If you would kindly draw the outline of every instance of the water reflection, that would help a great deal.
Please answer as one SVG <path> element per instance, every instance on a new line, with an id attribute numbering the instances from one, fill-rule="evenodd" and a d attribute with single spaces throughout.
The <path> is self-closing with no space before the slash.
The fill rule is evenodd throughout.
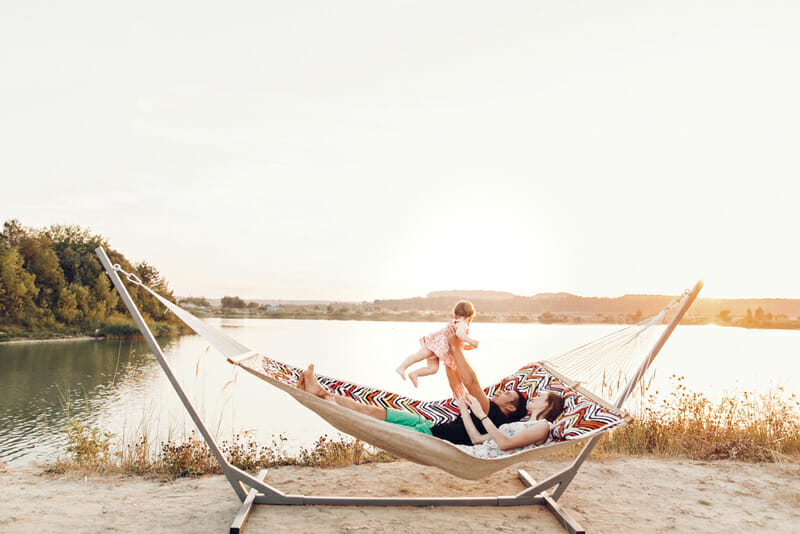
<path id="1" fill-rule="evenodd" d="M 63 429 L 69 417 L 85 419 L 109 398 L 114 396 L 119 386 L 129 380 L 132 373 L 154 364 L 155 360 L 143 342 L 76 341 L 72 342 L 50 342 L 4 345 L 0 350 L 0 458 L 11 463 L 22 457 L 48 457 L 61 441 Z"/>

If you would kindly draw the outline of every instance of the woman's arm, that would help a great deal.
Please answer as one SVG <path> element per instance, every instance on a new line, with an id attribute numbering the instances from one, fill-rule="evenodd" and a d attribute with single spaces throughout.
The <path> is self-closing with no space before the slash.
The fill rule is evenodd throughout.
<path id="1" fill-rule="evenodd" d="M 550 427 L 546 421 L 538 421 L 528 428 L 511 437 L 505 436 L 485 414 L 477 400 L 469 397 L 467 399 L 470 407 L 477 417 L 479 417 L 490 438 L 493 439 L 501 450 L 506 450 L 518 448 L 533 444 L 539 444 L 545 441 L 549 434 Z"/>
<path id="2" fill-rule="evenodd" d="M 456 398 L 456 403 L 460 410 L 461 417 L 468 435 L 473 445 L 481 444 L 490 439 L 488 434 L 482 434 L 478 431 L 473 422 L 470 413 L 467 400 L 463 397 Z"/>
<path id="3" fill-rule="evenodd" d="M 549 434 L 549 424 L 543 420 L 538 421 L 523 431 L 509 438 L 500 432 L 488 418 L 484 422 L 484 426 L 501 450 L 515 449 L 533 444 L 540 444 L 546 440 Z"/>

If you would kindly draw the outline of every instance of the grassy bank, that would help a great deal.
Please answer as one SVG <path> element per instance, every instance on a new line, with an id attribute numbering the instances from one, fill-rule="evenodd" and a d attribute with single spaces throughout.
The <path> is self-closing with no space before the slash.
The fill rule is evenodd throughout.
<path id="1" fill-rule="evenodd" d="M 154 449 L 149 439 L 144 437 L 133 443 L 117 443 L 111 434 L 73 419 L 65 430 L 67 438 L 66 455 L 58 458 L 47 468 L 48 472 L 59 473 L 76 470 L 106 473 L 120 473 L 173 478 L 222 473 L 219 465 L 207 445 L 194 431 L 188 439 L 164 442 Z M 353 438 L 321 436 L 310 448 L 301 448 L 297 454 L 289 455 L 284 446 L 286 438 L 279 436 L 269 444 L 261 444 L 241 435 L 235 435 L 232 440 L 220 442 L 220 447 L 224 455 L 232 465 L 247 471 L 286 465 L 324 467 L 340 467 L 365 463 L 395 461 L 395 457 Z"/>
<path id="2" fill-rule="evenodd" d="M 0 325 L 0 343 L 11 341 L 29 341 L 67 339 L 82 337 L 121 339 L 133 339 L 142 337 L 141 333 L 132 319 L 120 316 L 80 326 L 65 326 L 49 328 L 30 328 L 18 325 Z M 183 325 L 159 321 L 149 321 L 148 325 L 155 336 L 159 337 L 172 336 L 191 333 L 190 329 Z"/>
<path id="3" fill-rule="evenodd" d="M 657 402 L 653 396 L 640 408 L 633 423 L 603 435 L 596 450 L 601 453 L 632 455 L 649 455 L 709 460 L 729 459 L 752 462 L 800 461 L 800 403 L 795 395 L 788 395 L 779 387 L 760 395 L 745 393 L 727 396 L 715 404 L 701 394 L 686 390 L 680 378 L 676 378 L 674 387 L 666 399 Z M 155 448 L 151 439 L 140 436 L 136 442 L 121 443 L 103 429 L 72 420 L 66 429 L 66 454 L 54 461 L 47 470 L 54 472 L 77 470 L 172 477 L 195 476 L 220 472 L 219 466 L 203 440 L 193 433 L 188 439 L 161 443 Z M 373 462 L 394 461 L 395 457 L 353 438 L 321 436 L 310 448 L 303 448 L 295 455 L 286 454 L 285 437 L 279 436 L 268 444 L 258 443 L 245 436 L 237 435 L 219 445 L 232 465 L 250 471 L 282 465 L 336 467 Z M 561 451 L 560 456 L 570 455 Z"/>

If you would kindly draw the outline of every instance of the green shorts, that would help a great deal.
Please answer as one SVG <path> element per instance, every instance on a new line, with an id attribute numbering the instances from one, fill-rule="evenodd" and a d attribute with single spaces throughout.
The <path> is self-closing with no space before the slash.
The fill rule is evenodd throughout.
<path id="1" fill-rule="evenodd" d="M 414 414 L 393 409 L 387 407 L 386 421 L 391 423 L 408 427 L 425 434 L 432 435 L 431 429 L 434 424 L 433 422 L 426 419 L 418 414 Z"/>

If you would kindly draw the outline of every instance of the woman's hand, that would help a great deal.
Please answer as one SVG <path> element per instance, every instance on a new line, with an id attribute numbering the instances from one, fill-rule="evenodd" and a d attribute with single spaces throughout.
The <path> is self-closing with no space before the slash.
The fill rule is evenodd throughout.
<path id="1" fill-rule="evenodd" d="M 470 398 L 481 408 L 479 404 L 475 398 L 468 394 L 464 394 L 455 398 L 455 402 L 459 407 L 461 414 L 460 416 L 472 444 L 479 444 L 484 442 L 489 438 L 489 434 L 482 434 L 477 430 L 470 414 Z"/>
<path id="2" fill-rule="evenodd" d="M 479 419 L 485 417 L 486 415 L 479 401 L 475 397 L 471 395 L 467 395 L 466 398 L 469 407 L 474 415 L 476 415 Z"/>
<path id="3" fill-rule="evenodd" d="M 463 396 L 460 396 L 455 399 L 455 402 L 459 409 L 462 415 L 463 414 L 468 414 L 469 410 L 469 407 L 467 399 Z"/>

